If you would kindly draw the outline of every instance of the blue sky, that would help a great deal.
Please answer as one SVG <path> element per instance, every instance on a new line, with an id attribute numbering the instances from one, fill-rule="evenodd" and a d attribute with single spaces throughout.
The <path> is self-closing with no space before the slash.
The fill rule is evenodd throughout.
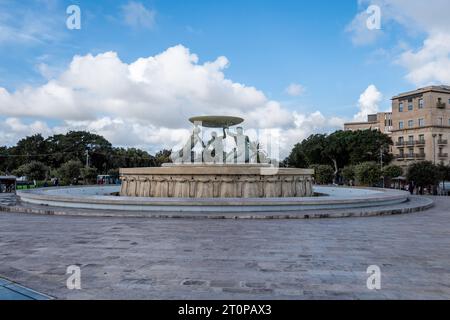
<path id="1" fill-rule="evenodd" d="M 223 55 L 228 61 L 228 66 L 222 70 L 225 78 L 262 92 L 268 101 L 276 101 L 283 110 L 306 116 L 317 111 L 326 118 L 338 117 L 344 120 L 352 119 L 361 109 L 361 96 L 370 85 L 375 85 L 378 96 L 367 102 L 372 109 L 384 110 L 389 108 L 391 95 L 425 84 L 446 82 L 446 75 L 438 77 L 433 74 L 417 74 L 435 59 L 442 62 L 440 58 L 428 57 L 421 64 L 414 57 L 427 49 L 424 41 L 436 35 L 447 35 L 449 25 L 417 22 L 423 8 L 417 3 L 417 10 L 405 13 L 401 10 L 404 0 L 382 1 L 349 0 L 337 1 L 274 1 L 270 0 L 184 1 L 167 0 L 135 1 L 10 1 L 0 0 L 0 47 L 0 88 L 4 88 L 10 95 L 25 88 L 37 89 L 66 71 L 74 56 L 95 55 L 113 51 L 124 64 L 131 64 L 138 59 L 158 55 L 179 44 L 198 56 L 200 66 Z M 91 117 L 76 119 L 53 116 L 51 109 L 46 113 L 8 113 L 4 104 L 0 118 L 0 122 L 13 118 L 18 124 L 15 129 L 35 131 L 39 126 L 24 128 L 39 120 L 49 133 L 69 126 L 67 120 L 92 120 Z M 382 8 L 381 30 L 375 30 L 371 35 L 358 21 L 358 15 L 364 15 L 366 8 L 375 3 Z M 81 30 L 68 30 L 65 25 L 67 17 L 66 8 L 73 3 L 81 8 Z M 446 2 L 431 0 L 426 8 L 433 14 L 441 11 Z M 9 103 L 32 103 L 25 90 L 20 97 Z M 10 144 L 18 136 L 11 133 L 14 129 L 12 125 L 8 137 L 0 140 L 0 144 Z M 285 89 L 291 84 L 301 87 L 299 94 L 288 94 Z M 358 32 L 368 33 L 369 41 L 362 43 L 356 39 Z M 96 114 L 97 118 L 108 116 L 108 112 L 103 109 Z M 325 124 L 317 130 L 326 130 L 334 125 Z M 302 138 L 307 132 L 302 132 L 298 139 Z M 295 124 L 285 124 L 287 129 Z M 127 21 L 127 7 L 130 15 Z"/>

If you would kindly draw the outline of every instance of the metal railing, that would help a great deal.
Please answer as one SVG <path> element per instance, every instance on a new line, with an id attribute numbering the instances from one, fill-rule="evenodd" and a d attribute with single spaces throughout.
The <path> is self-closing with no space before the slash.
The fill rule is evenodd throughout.
<path id="1" fill-rule="evenodd" d="M 420 140 L 416 140 L 415 143 L 417 145 L 425 145 L 426 144 L 425 140 L 424 140 L 418 139 Z"/>
<path id="2" fill-rule="evenodd" d="M 394 155 L 394 158 L 397 160 L 422 160 L 426 158 L 426 154 L 424 153 L 415 153 L 411 154 L 407 153 L 409 154 L 400 154 Z"/>
<path id="3" fill-rule="evenodd" d="M 414 142 L 416 141 L 398 141 L 394 144 L 399 147 L 404 146 L 414 146 L 414 144 L 418 141 Z"/>
<path id="4" fill-rule="evenodd" d="M 440 102 L 438 101 L 436 105 L 437 108 L 444 109 L 446 108 L 446 103 Z"/>

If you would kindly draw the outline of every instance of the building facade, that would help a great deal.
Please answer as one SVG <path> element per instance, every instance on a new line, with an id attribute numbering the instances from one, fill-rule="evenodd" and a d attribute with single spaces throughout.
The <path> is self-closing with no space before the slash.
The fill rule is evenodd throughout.
<path id="1" fill-rule="evenodd" d="M 375 115 L 369 115 L 367 122 L 344 123 L 344 130 L 355 130 L 376 129 L 387 134 L 392 138 L 394 145 L 390 150 L 394 157 L 393 163 L 400 166 L 405 167 L 413 162 L 427 160 L 437 164 L 439 163 L 450 164 L 450 160 L 449 156 L 450 150 L 448 142 L 450 139 L 450 86 L 430 86 L 408 92 L 402 93 L 392 98 L 392 112 L 379 113 Z"/>
<path id="2" fill-rule="evenodd" d="M 350 122 L 344 124 L 344 130 L 348 131 L 365 130 L 369 129 L 374 130 L 378 130 L 389 135 L 391 134 L 392 126 L 392 112 L 378 112 L 380 113 L 368 115 L 367 121 L 363 122 Z"/>
<path id="3" fill-rule="evenodd" d="M 448 141 L 450 137 L 450 86 L 431 86 L 400 94 L 392 98 L 392 115 L 393 127 L 391 136 L 394 143 L 393 152 L 395 165 L 406 166 L 415 161 L 427 160 L 436 164 L 440 163 L 449 164 L 449 151 Z"/>

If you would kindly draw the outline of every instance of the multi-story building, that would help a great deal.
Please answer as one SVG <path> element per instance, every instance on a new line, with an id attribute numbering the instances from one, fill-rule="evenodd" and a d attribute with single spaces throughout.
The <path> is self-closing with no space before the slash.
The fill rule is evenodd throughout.
<path id="1" fill-rule="evenodd" d="M 450 138 L 450 86 L 429 86 L 412 91 L 400 94 L 392 98 L 392 119 L 393 125 L 391 137 L 394 143 L 393 151 L 395 164 L 403 166 L 406 166 L 415 161 L 426 160 L 436 163 L 450 164 L 448 139 Z"/>
<path id="2" fill-rule="evenodd" d="M 344 130 L 348 131 L 365 130 L 370 129 L 374 130 L 378 130 L 387 134 L 390 135 L 392 128 L 392 112 L 380 112 L 376 114 L 371 114 L 367 116 L 367 121 L 363 122 L 350 122 L 344 124 Z"/>
<path id="3" fill-rule="evenodd" d="M 367 122 L 353 122 L 344 124 L 344 130 L 355 130 L 376 129 L 387 134 L 392 138 L 394 145 L 391 151 L 394 156 L 394 164 L 402 166 L 406 166 L 415 161 L 427 160 L 437 164 L 439 163 L 450 164 L 450 160 L 449 156 L 450 150 L 449 144 L 450 136 L 450 86 L 430 86 L 408 92 L 402 93 L 392 98 L 392 112 L 386 112 L 369 115 Z"/>

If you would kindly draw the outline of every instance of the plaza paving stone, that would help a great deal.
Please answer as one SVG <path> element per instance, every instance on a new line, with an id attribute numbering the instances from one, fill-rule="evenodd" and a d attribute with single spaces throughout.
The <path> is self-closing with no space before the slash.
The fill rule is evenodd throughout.
<path id="1" fill-rule="evenodd" d="M 16 198 L 15 194 L 7 193 L 0 193 L 0 206 L 12 206 L 16 205 Z"/>
<path id="2" fill-rule="evenodd" d="M 163 219 L 54 216 L 0 213 L 0 276 L 60 299 L 310 299 L 450 299 L 450 197 L 434 197 L 435 206 L 426 211 L 402 215 L 308 220 L 259 220 Z M 81 266 L 81 290 L 69 290 L 66 286 L 66 268 L 70 265 Z M 368 265 L 378 265 L 381 269 L 381 290 L 369 290 L 366 286 Z"/>

